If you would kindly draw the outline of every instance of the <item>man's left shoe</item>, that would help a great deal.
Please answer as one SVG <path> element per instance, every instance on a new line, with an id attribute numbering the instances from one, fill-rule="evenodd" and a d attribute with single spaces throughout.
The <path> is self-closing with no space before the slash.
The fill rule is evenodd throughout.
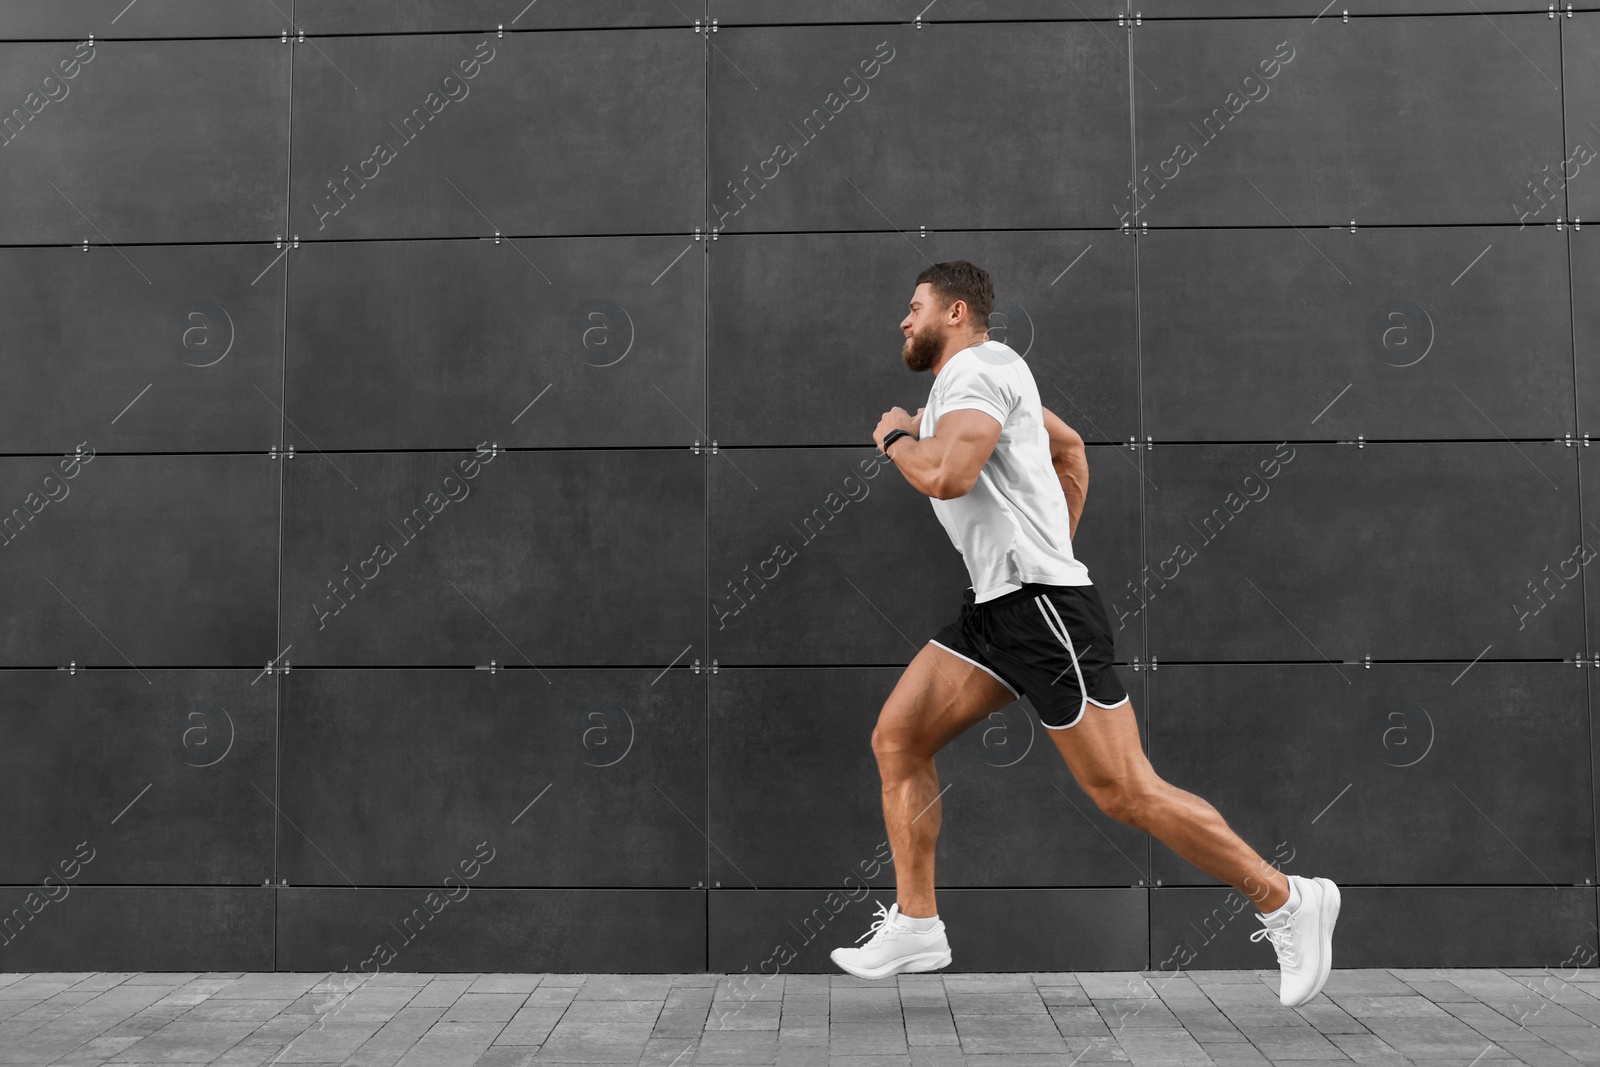
<path id="1" fill-rule="evenodd" d="M 1280 1002 L 1286 1007 L 1295 1007 L 1308 1001 L 1320 992 L 1330 973 L 1332 960 L 1332 937 L 1341 902 L 1339 890 L 1333 881 L 1321 877 L 1310 879 L 1295 875 L 1287 876 L 1297 887 L 1300 900 L 1296 909 L 1287 916 L 1272 920 L 1258 912 L 1264 928 L 1251 934 L 1250 941 L 1269 939 L 1273 945 L 1280 967 Z"/>

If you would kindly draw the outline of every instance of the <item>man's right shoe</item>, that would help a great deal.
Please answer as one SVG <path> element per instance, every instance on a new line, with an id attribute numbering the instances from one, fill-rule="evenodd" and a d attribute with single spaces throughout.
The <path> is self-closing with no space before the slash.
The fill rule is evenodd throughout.
<path id="1" fill-rule="evenodd" d="M 1297 886 L 1300 903 L 1290 915 L 1274 920 L 1257 913 L 1264 926 L 1249 936 L 1252 941 L 1267 939 L 1272 942 L 1280 967 L 1280 1002 L 1286 1007 L 1295 1007 L 1313 998 L 1322 988 L 1331 970 L 1333 929 L 1338 916 L 1341 900 L 1338 888 L 1331 880 L 1321 877 L 1310 879 L 1295 875 L 1287 876 Z"/>
<path id="2" fill-rule="evenodd" d="M 878 919 L 861 939 L 871 937 L 864 946 L 834 949 L 829 956 L 839 967 L 854 976 L 866 979 L 878 979 L 901 973 L 914 973 L 938 970 L 948 965 L 952 958 L 942 921 L 938 921 L 932 930 L 922 933 L 913 932 L 899 912 L 897 903 L 886 909 L 879 903 L 877 913 Z"/>

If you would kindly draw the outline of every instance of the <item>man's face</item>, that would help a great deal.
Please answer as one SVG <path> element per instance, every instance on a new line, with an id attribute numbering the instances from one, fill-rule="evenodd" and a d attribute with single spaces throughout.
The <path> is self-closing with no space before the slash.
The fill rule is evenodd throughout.
<path id="1" fill-rule="evenodd" d="M 944 319 L 948 310 L 940 305 L 937 295 L 933 293 L 931 283 L 923 282 L 918 285 L 911 300 L 909 312 L 900 325 L 906 339 L 902 353 L 903 362 L 911 371 L 920 373 L 932 367 L 941 353 L 945 344 Z"/>

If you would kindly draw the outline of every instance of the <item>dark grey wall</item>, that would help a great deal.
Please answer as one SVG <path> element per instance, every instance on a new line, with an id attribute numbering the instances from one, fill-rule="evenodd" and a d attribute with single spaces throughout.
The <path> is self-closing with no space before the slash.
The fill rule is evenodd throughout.
<path id="1" fill-rule="evenodd" d="M 873 0 L 525 0 L 20 1 L 0 7 L 0 344 L 0 557 L 7 608 L 0 631 L 2 968 L 815 971 L 871 922 L 864 886 L 891 897 L 869 731 L 903 664 L 957 608 L 967 575 L 927 506 L 867 443 L 880 411 L 921 406 L 931 381 L 903 370 L 897 326 L 918 270 L 936 259 L 972 258 L 996 278 L 996 334 L 1027 355 L 1045 400 L 1090 441 L 1091 489 L 1077 544 L 1112 614 L 1120 663 L 1158 771 L 1212 800 L 1263 856 L 1345 886 L 1338 965 L 1569 965 L 1594 956 L 1596 849 L 1590 693 L 1600 656 L 1589 563 L 1600 544 L 1588 435 L 1600 433 L 1596 225 L 1600 211 L 1600 9 L 1550 14 L 1544 1 L 1368 0 L 1288 16 L 1267 0 L 1144 0 L 1136 19 L 1115 0 Z M 1021 705 L 968 732 L 942 756 L 941 902 L 961 970 L 1271 966 L 1238 896 L 1093 807 Z"/>

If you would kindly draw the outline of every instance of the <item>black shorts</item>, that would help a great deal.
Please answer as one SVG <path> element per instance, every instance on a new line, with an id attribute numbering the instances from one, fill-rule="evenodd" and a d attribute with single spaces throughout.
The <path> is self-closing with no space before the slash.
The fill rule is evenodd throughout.
<path id="1" fill-rule="evenodd" d="M 1067 586 L 1026 583 L 1021 588 L 978 605 L 972 588 L 967 588 L 958 620 L 941 628 L 931 641 L 987 671 L 1016 695 L 1027 695 L 1046 728 L 1065 729 L 1078 723 L 1089 702 L 1101 707 L 1115 707 L 1129 698 L 1113 667 L 1114 645 L 1101 599 L 1093 585 Z"/>

